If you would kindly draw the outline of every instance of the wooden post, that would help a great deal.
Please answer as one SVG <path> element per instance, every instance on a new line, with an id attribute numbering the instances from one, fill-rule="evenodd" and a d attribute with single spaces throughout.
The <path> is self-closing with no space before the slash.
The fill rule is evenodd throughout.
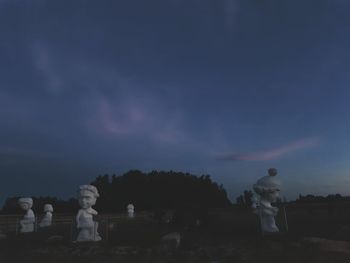
<path id="1" fill-rule="evenodd" d="M 18 235 L 18 231 L 19 225 L 18 218 L 16 221 L 16 237 Z"/>
<path id="2" fill-rule="evenodd" d="M 74 219 L 70 222 L 72 222 L 70 226 L 72 226 L 70 228 L 71 232 L 70 230 L 70 235 L 71 237 L 70 238 L 73 243 L 74 239 L 73 241 L 74 236 L 74 232 L 72 231 L 74 231 L 74 227 L 75 225 L 74 224 L 75 220 Z"/>
<path id="3" fill-rule="evenodd" d="M 106 219 L 106 235 L 105 238 L 107 242 L 109 239 L 109 216 L 107 216 Z"/>
<path id="4" fill-rule="evenodd" d="M 288 223 L 287 219 L 285 206 L 283 206 L 284 218 L 284 219 L 286 230 L 287 233 L 289 230 Z"/>
<path id="5" fill-rule="evenodd" d="M 258 208 L 259 214 L 259 218 L 261 231 L 261 235 L 264 236 L 265 232 L 264 234 L 263 226 L 262 223 L 263 225 L 262 220 L 262 216 L 260 206 L 260 202 Z"/>

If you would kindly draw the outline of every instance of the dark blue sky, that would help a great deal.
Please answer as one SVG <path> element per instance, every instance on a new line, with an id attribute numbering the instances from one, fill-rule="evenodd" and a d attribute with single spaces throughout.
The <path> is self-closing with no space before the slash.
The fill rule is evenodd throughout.
<path id="1" fill-rule="evenodd" d="M 211 175 L 214 180 L 224 184 L 232 199 L 249 187 L 271 167 L 277 167 L 284 185 L 283 194 L 292 199 L 300 193 L 326 194 L 333 193 L 350 194 L 350 115 L 349 111 L 350 81 L 350 2 L 345 0 L 320 0 L 316 1 L 294 0 L 133 0 L 123 1 L 51 0 L 0 0 L 0 171 L 1 177 L 0 200 L 12 195 L 54 195 L 62 197 L 74 196 L 77 185 L 92 181 L 99 173 L 120 174 L 130 169 L 139 169 L 145 171 L 164 169 Z"/>

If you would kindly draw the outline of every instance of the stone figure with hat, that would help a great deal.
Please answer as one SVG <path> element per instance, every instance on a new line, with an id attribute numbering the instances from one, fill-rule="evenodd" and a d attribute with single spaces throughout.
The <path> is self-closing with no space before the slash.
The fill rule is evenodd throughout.
<path id="1" fill-rule="evenodd" d="M 19 227 L 20 227 L 19 231 L 22 233 L 34 232 L 35 219 L 35 215 L 32 209 L 31 209 L 33 205 L 33 199 L 28 197 L 24 198 L 20 198 L 18 199 L 18 203 L 21 208 L 21 209 L 25 211 L 25 214 L 23 218 L 19 222 Z"/>
<path id="2" fill-rule="evenodd" d="M 278 213 L 278 208 L 273 206 L 270 204 L 276 202 L 280 192 L 281 184 L 277 177 L 276 178 L 277 173 L 277 169 L 271 167 L 268 171 L 268 175 L 263 177 L 257 181 L 258 182 L 252 186 L 258 198 L 253 200 L 253 207 L 254 213 L 258 214 L 260 219 L 261 227 L 263 233 L 270 233 L 279 232 L 279 228 L 277 226 L 275 222 L 275 217 Z"/>
<path id="3" fill-rule="evenodd" d="M 53 206 L 50 204 L 45 204 L 44 206 L 44 210 L 45 214 L 43 218 L 39 224 L 40 227 L 48 227 L 52 225 L 52 220 Z"/>

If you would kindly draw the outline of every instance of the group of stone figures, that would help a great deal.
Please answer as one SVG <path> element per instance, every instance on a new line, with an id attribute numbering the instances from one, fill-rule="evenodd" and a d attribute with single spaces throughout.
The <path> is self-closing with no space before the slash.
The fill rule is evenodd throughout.
<path id="1" fill-rule="evenodd" d="M 256 194 L 253 199 L 253 211 L 260 217 L 261 229 L 263 233 L 280 232 L 275 222 L 275 217 L 278 212 L 278 208 L 271 205 L 271 203 L 275 202 L 279 196 L 281 185 L 280 181 L 276 177 L 278 171 L 274 168 L 270 168 L 268 171 L 268 175 L 261 178 L 252 186 Z M 91 207 L 94 206 L 99 195 L 97 188 L 92 185 L 83 185 L 79 187 L 78 194 L 78 200 L 81 207 L 76 216 L 76 226 L 78 230 L 78 235 L 76 241 L 100 241 L 101 237 L 98 232 L 98 223 L 93 218 L 99 213 Z M 35 216 L 31 208 L 33 204 L 33 200 L 30 198 L 20 198 L 18 202 L 21 208 L 26 211 L 26 213 L 20 223 L 20 232 L 34 232 Z M 44 207 L 45 215 L 39 224 L 40 227 L 49 227 L 52 223 L 52 216 L 53 208 L 51 204 L 46 204 Z M 134 218 L 134 205 L 130 203 L 127 207 L 128 218 Z"/>
<path id="2" fill-rule="evenodd" d="M 33 201 L 32 198 L 19 198 L 18 203 L 21 208 L 26 212 L 22 220 L 19 221 L 20 232 L 25 233 L 34 231 L 35 219 L 35 215 L 32 209 L 31 209 L 33 205 Z M 50 204 L 45 204 L 44 209 L 45 214 L 43 218 L 39 224 L 40 227 L 46 227 L 51 225 L 52 223 L 52 218 L 53 206 Z"/>
<path id="3" fill-rule="evenodd" d="M 76 216 L 76 226 L 78 233 L 76 241 L 100 241 L 101 237 L 98 232 L 98 223 L 94 219 L 95 216 L 97 216 L 98 212 L 92 208 L 94 206 L 99 195 L 98 191 L 96 187 L 92 185 L 83 185 L 79 187 L 78 194 L 78 200 L 81 207 Z M 23 233 L 34 232 L 35 220 L 35 215 L 32 209 L 33 202 L 32 198 L 19 198 L 18 203 L 21 208 L 26 212 L 24 216 L 19 223 L 20 232 Z M 52 220 L 53 206 L 50 204 L 45 204 L 44 209 L 45 214 L 40 223 L 39 222 L 39 227 L 48 227 L 52 225 Z M 135 209 L 133 204 L 127 204 L 127 213 L 129 218 L 133 218 Z"/>

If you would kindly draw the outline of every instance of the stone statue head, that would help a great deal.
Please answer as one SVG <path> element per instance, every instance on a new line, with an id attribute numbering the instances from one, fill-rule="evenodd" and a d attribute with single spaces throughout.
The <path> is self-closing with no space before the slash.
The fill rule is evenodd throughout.
<path id="1" fill-rule="evenodd" d="M 271 176 L 276 176 L 277 174 L 277 169 L 275 168 L 269 168 L 268 170 L 268 174 Z"/>
<path id="2" fill-rule="evenodd" d="M 19 198 L 18 201 L 19 206 L 24 210 L 27 211 L 32 208 L 33 204 L 33 202 L 32 198 Z"/>
<path id="3" fill-rule="evenodd" d="M 44 207 L 44 212 L 53 212 L 53 206 L 50 204 L 45 204 Z"/>
<path id="4" fill-rule="evenodd" d="M 270 202 L 275 202 L 279 196 L 281 185 L 280 181 L 276 178 L 277 170 L 274 168 L 270 168 L 268 171 L 269 175 L 263 177 L 257 181 L 257 182 L 253 187 L 254 191 L 263 199 Z"/>
<path id="5" fill-rule="evenodd" d="M 99 196 L 99 195 L 98 191 L 96 187 L 92 185 L 83 185 L 79 187 L 78 194 L 78 199 L 80 206 L 84 209 L 90 208 L 95 205 L 96 201 Z"/>

